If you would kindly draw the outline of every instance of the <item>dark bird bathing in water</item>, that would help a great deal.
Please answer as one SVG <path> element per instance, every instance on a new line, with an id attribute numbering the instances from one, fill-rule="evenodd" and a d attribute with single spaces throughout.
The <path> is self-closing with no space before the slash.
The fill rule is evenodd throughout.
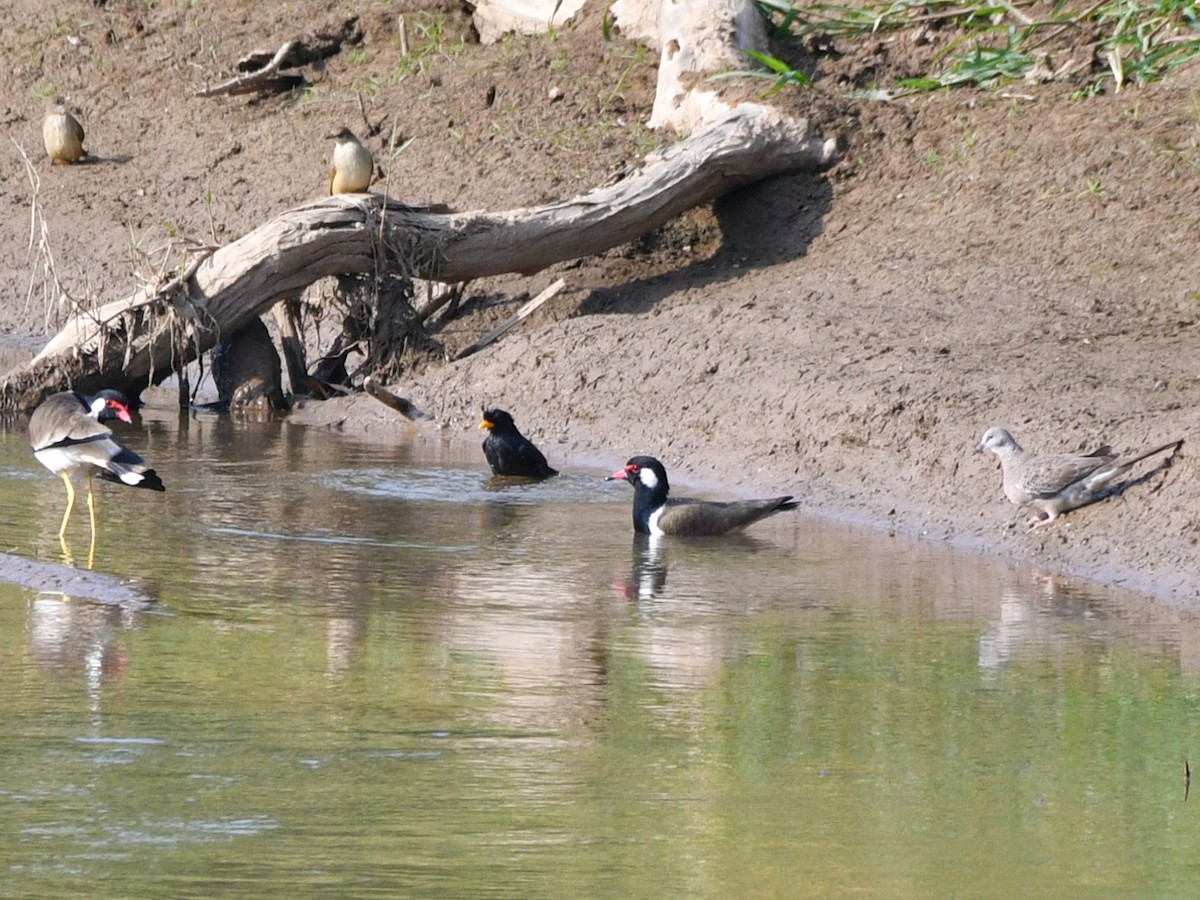
<path id="1" fill-rule="evenodd" d="M 559 473 L 549 466 L 543 454 L 517 428 L 511 415 L 502 409 L 489 409 L 484 411 L 480 428 L 490 431 L 482 445 L 485 456 L 494 474 L 501 476 L 518 476 L 536 478 L 547 478 Z"/>

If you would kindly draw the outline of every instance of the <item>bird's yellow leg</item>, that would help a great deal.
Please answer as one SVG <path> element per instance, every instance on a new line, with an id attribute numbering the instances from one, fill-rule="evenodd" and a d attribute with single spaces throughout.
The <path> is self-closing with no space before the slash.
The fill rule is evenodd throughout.
<path id="1" fill-rule="evenodd" d="M 73 555 L 67 542 L 65 537 L 60 535 L 60 544 L 63 555 L 65 566 L 74 567 L 74 562 Z"/>
<path id="2" fill-rule="evenodd" d="M 61 523 L 58 535 L 60 539 L 64 537 L 69 519 L 72 512 L 75 500 L 75 490 L 68 473 L 64 471 L 61 474 L 67 489 L 68 504 Z"/>
<path id="3" fill-rule="evenodd" d="M 87 478 L 87 501 L 91 530 L 91 540 L 94 548 L 96 538 L 96 520 L 94 494 L 92 489 L 93 473 L 89 472 Z"/>

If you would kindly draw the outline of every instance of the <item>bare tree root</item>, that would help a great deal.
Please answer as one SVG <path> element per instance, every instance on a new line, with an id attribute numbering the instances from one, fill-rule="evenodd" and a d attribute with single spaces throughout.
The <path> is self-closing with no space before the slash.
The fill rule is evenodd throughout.
<path id="1" fill-rule="evenodd" d="M 90 391 L 104 387 L 135 388 L 161 379 L 282 299 L 295 296 L 320 278 L 352 275 L 369 276 L 375 300 L 367 368 L 385 378 L 413 342 L 412 284 L 397 290 L 391 281 L 418 278 L 452 283 L 508 272 L 532 273 L 558 262 L 598 253 L 647 233 L 682 212 L 755 180 L 786 172 L 818 170 L 831 161 L 835 145 L 812 134 L 806 122 L 789 119 L 756 104 L 745 104 L 717 123 L 664 150 L 641 171 L 582 196 L 536 208 L 498 212 L 439 213 L 407 207 L 380 195 L 338 195 L 292 209 L 203 259 L 157 290 L 148 288 L 69 321 L 32 362 L 9 373 L 0 384 L 0 409 L 29 409 L 49 392 L 71 386 Z"/>
<path id="2" fill-rule="evenodd" d="M 322 32 L 286 42 L 273 54 L 269 51 L 255 51 L 238 61 L 237 68 L 241 74 L 221 83 L 194 91 L 196 97 L 208 97 L 252 93 L 267 94 L 285 92 L 308 84 L 303 74 L 284 70 L 293 69 L 326 59 L 339 53 L 344 45 L 355 45 L 363 43 L 363 33 L 356 16 L 345 20 L 337 32 Z"/>

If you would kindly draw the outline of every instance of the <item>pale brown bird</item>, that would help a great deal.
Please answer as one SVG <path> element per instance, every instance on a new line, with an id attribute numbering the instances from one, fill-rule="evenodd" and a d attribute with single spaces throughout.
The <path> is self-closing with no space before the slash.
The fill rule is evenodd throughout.
<path id="1" fill-rule="evenodd" d="M 373 176 L 374 164 L 372 155 L 349 128 L 344 127 L 338 133 L 327 136 L 335 141 L 329 180 L 329 195 L 365 192 L 369 186 Z"/>
<path id="2" fill-rule="evenodd" d="M 52 164 L 73 164 L 85 157 L 88 152 L 83 148 L 84 130 L 78 120 L 67 107 L 63 98 L 57 97 L 47 105 L 42 131 L 45 148 Z"/>
<path id="3" fill-rule="evenodd" d="M 1034 454 L 1026 452 L 1004 428 L 989 428 L 975 449 L 976 454 L 988 449 L 999 458 L 1002 469 L 1004 494 L 1016 506 L 1029 506 L 1041 511 L 1027 523 L 1031 529 L 1049 524 L 1061 514 L 1096 501 L 1139 461 L 1166 451 L 1177 452 L 1183 443 L 1181 439 L 1144 451 L 1124 456 L 1113 455 L 1107 446 L 1089 454 Z"/>

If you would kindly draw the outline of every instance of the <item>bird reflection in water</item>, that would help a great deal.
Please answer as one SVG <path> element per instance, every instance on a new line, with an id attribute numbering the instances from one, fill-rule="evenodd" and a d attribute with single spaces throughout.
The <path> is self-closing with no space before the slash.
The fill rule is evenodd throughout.
<path id="1" fill-rule="evenodd" d="M 64 565 L 74 568 L 76 565 L 73 552 L 67 539 L 64 533 L 59 536 L 61 553 Z M 94 570 L 96 543 L 96 533 L 92 531 L 90 540 L 86 565 L 86 570 L 90 571 Z"/>
<path id="2" fill-rule="evenodd" d="M 663 540 L 658 537 L 635 533 L 632 545 L 631 557 L 632 561 L 630 576 L 619 574 L 613 578 L 613 587 L 619 595 L 627 599 L 643 602 L 652 600 L 660 596 L 665 590 L 668 570 Z"/>
<path id="3" fill-rule="evenodd" d="M 1001 591 L 995 615 L 989 625 L 978 637 L 977 665 L 982 672 L 996 672 L 1010 666 L 1014 661 L 1036 655 L 1046 658 L 1064 657 L 1073 652 L 1081 629 L 1093 632 L 1089 646 L 1098 647 L 1112 639 L 1112 621 L 1120 618 L 1119 607 L 1103 594 L 1097 593 L 1086 584 L 1051 572 L 1035 570 L 1027 583 L 1008 586 Z"/>
<path id="4" fill-rule="evenodd" d="M 80 600 L 65 594 L 43 592 L 38 595 L 29 608 L 27 639 L 30 657 L 46 669 L 84 670 L 90 707 L 93 712 L 99 708 L 104 686 L 122 680 L 128 665 L 128 648 L 122 637 L 125 631 L 137 626 L 138 612 L 125 607 L 104 605 Z"/>
<path id="5" fill-rule="evenodd" d="M 325 624 L 326 664 L 326 676 L 334 680 L 338 680 L 346 676 L 350 671 L 354 661 L 359 655 L 366 636 L 366 621 L 362 615 L 343 615 L 329 618 Z"/>

